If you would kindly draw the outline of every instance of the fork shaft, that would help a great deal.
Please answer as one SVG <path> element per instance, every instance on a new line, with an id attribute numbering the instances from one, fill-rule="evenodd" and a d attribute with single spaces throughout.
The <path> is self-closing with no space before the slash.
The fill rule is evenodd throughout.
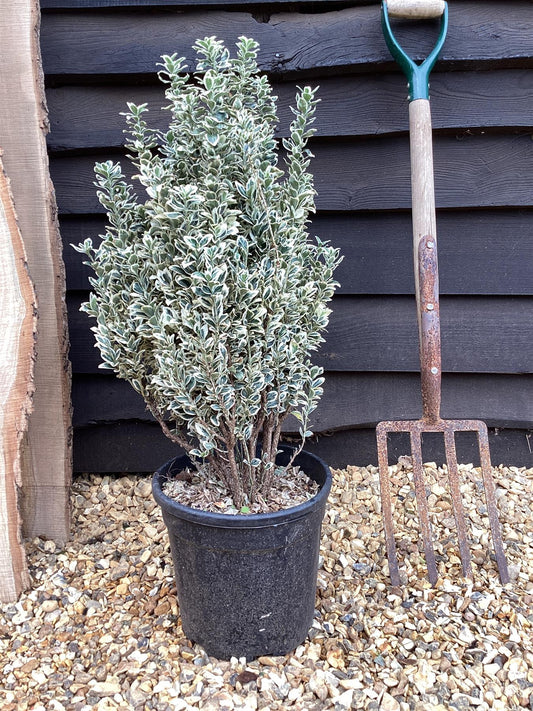
<path id="1" fill-rule="evenodd" d="M 418 304 L 419 311 L 421 382 L 423 413 L 423 419 L 431 423 L 437 423 L 440 419 L 441 389 L 441 349 L 439 293 L 437 251 L 436 242 L 431 235 L 426 235 L 419 241 L 418 266 L 419 283 Z"/>
<path id="2" fill-rule="evenodd" d="M 419 339 L 423 409 L 423 418 L 431 422 L 437 422 L 440 417 L 441 385 L 441 361 L 439 295 L 436 220 L 434 185 L 431 115 L 429 100 L 419 99 L 409 103 L 413 238 L 413 250 L 415 285 Z"/>
<path id="3" fill-rule="evenodd" d="M 415 282 L 418 269 L 417 259 L 420 240 L 426 235 L 431 235 L 436 241 L 436 218 L 433 162 L 432 127 L 430 103 L 428 99 L 416 99 L 409 104 L 409 130 L 411 173 L 412 210 L 413 242 L 414 248 L 413 252 L 415 272 Z"/>

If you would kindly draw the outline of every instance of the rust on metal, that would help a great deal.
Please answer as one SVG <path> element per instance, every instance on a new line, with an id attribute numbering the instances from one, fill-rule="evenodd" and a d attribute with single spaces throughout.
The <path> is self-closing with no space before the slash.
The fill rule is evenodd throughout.
<path id="1" fill-rule="evenodd" d="M 421 380 L 423 412 L 423 418 L 429 421 L 437 421 L 439 417 L 441 397 L 441 350 L 439 292 L 437 250 L 435 238 L 424 235 L 419 244 L 418 264 L 420 293 L 419 298 L 419 307 Z"/>
<path id="2" fill-rule="evenodd" d="M 477 436 L 488 517 L 499 575 L 503 584 L 510 582 L 496 505 L 495 490 L 491 467 L 487 428 L 484 422 L 470 419 L 456 420 L 443 420 L 440 416 L 441 388 L 441 357 L 437 251 L 435 238 L 428 234 L 420 241 L 418 259 L 419 290 L 418 309 L 423 414 L 421 419 L 408 421 L 385 421 L 378 423 L 376 430 L 380 487 L 386 546 L 391 582 L 393 586 L 400 586 L 400 578 L 394 534 L 388 465 L 387 436 L 393 433 L 408 433 L 410 437 L 415 494 L 429 579 L 432 585 L 436 584 L 438 577 L 432 538 L 422 460 L 422 433 L 441 433 L 444 438 L 448 477 L 463 573 L 465 577 L 472 578 L 472 570 L 465 514 L 461 497 L 455 439 L 455 432 L 475 432 Z"/>
<path id="3" fill-rule="evenodd" d="M 463 577 L 472 578 L 471 556 L 468 544 L 468 537 L 464 509 L 460 493 L 459 471 L 458 470 L 454 430 L 453 425 L 444 431 L 444 440 L 449 482 L 452 502 L 452 507 L 458 535 L 458 543 L 462 567 Z"/>

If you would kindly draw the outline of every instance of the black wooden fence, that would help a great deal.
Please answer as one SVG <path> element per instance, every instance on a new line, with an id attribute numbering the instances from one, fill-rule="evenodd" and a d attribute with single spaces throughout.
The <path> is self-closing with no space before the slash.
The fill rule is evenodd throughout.
<path id="1" fill-rule="evenodd" d="M 87 318 L 77 310 L 88 293 L 87 269 L 69 244 L 102 232 L 104 217 L 93 187 L 93 162 L 122 155 L 123 111 L 127 100 L 150 103 L 155 124 L 162 120 L 162 92 L 154 70 L 161 54 L 174 52 L 192 59 L 191 46 L 197 38 L 214 34 L 232 44 L 243 33 L 261 42 L 260 64 L 275 84 L 281 114 L 280 137 L 286 131 L 296 84 L 320 84 L 316 137 L 312 141 L 318 212 L 311 230 L 339 247 L 344 255 L 328 338 L 317 359 L 327 371 L 325 394 L 314 421 L 314 431 L 323 435 L 310 445 L 336 465 L 373 462 L 376 456 L 372 428 L 378 420 L 420 416 L 417 333 L 412 274 L 407 103 L 405 79 L 391 59 L 381 34 L 378 2 L 243 2 L 119 0 L 42 0 L 42 49 L 51 125 L 49 149 L 65 247 L 73 379 L 76 471 L 142 471 L 152 469 L 174 452 L 129 386 L 101 369 Z M 443 354 L 443 417 L 481 417 L 493 428 L 491 445 L 495 462 L 532 465 L 529 431 L 533 423 L 533 3 L 520 1 L 492 2 L 450 0 L 450 33 L 431 80 L 439 244 Z M 401 30 L 402 43 L 415 57 L 422 58 L 435 37 L 431 26 L 423 34 L 412 22 Z M 439 457 L 438 446 L 431 444 L 427 456 Z M 470 459 L 471 441 L 466 441 L 463 454 Z"/>

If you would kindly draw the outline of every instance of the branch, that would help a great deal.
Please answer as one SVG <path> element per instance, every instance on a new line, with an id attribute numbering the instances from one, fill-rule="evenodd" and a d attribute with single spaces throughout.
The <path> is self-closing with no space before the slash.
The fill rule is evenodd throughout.
<path id="1" fill-rule="evenodd" d="M 194 447 L 181 436 L 172 432 L 152 401 L 145 395 L 145 399 L 149 410 L 153 416 L 158 422 L 161 427 L 163 432 L 169 439 L 183 448 L 188 454 Z"/>

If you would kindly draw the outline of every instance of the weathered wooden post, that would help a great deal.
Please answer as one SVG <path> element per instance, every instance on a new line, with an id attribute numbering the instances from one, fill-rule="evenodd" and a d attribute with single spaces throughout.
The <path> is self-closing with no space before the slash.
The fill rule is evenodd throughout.
<path id="1" fill-rule="evenodd" d="M 0 350 L 0 602 L 15 600 L 29 582 L 24 549 L 21 538 L 21 522 L 18 504 L 18 494 L 23 466 L 24 447 L 33 390 L 33 366 L 35 354 L 36 314 L 36 303 L 34 290 L 27 268 L 25 250 L 17 223 L 8 183 L 0 158 L 0 331 L 2 343 Z"/>
<path id="2" fill-rule="evenodd" d="M 69 537 L 69 492 L 71 473 L 70 376 L 63 270 L 54 194 L 49 175 L 46 145 L 47 117 L 42 75 L 39 41 L 40 10 L 38 0 L 11 0 L 2 4 L 0 16 L 0 65 L 2 69 L 2 100 L 0 104 L 0 144 L 3 148 L 5 169 L 9 177 L 20 230 L 39 307 L 38 331 L 34 378 L 33 412 L 30 417 L 27 436 L 27 451 L 21 471 L 22 496 L 20 512 L 25 536 L 32 537 L 39 535 L 63 542 Z M 5 525 L 0 518 L 0 530 Z"/>

